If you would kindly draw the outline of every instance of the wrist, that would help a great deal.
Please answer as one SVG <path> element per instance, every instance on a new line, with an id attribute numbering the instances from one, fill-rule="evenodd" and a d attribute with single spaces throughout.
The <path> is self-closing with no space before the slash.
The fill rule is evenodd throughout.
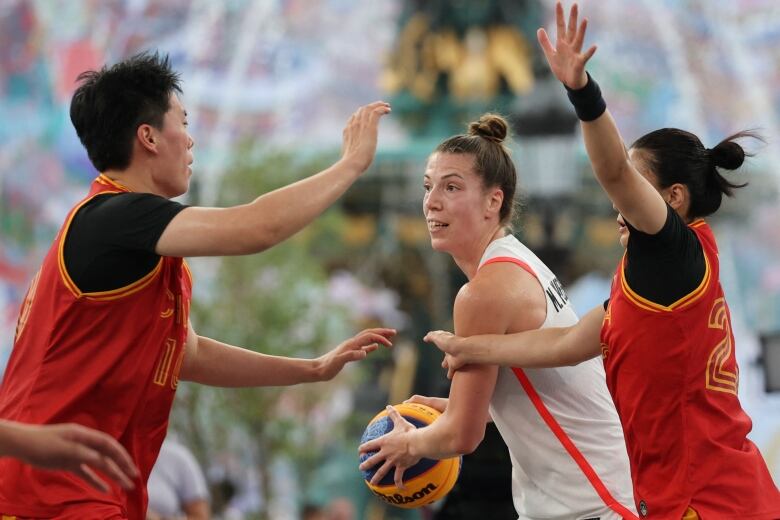
<path id="1" fill-rule="evenodd" d="M 570 88 L 564 84 L 569 99 L 572 104 L 579 119 L 586 122 L 595 120 L 603 114 L 606 110 L 606 104 L 604 100 L 599 86 L 589 74 L 585 72 L 586 82 L 582 87 L 577 89 Z"/>
<path id="2" fill-rule="evenodd" d="M 342 157 L 335 165 L 339 170 L 346 174 L 351 178 L 356 179 L 368 169 L 364 163 L 356 159 L 348 157 Z"/>
<path id="3" fill-rule="evenodd" d="M 319 382 L 324 380 L 325 363 L 321 357 L 309 360 L 304 360 L 306 365 L 304 382 Z"/>

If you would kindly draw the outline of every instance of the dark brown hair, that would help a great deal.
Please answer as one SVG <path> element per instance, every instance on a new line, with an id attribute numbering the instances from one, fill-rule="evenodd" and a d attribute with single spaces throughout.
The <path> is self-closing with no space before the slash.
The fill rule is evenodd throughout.
<path id="1" fill-rule="evenodd" d="M 517 183 L 517 176 L 515 166 L 509 154 L 509 150 L 503 143 L 508 133 L 508 123 L 501 115 L 486 113 L 480 117 L 478 121 L 468 123 L 468 133 L 451 137 L 444 141 L 436 148 L 435 152 L 473 155 L 476 173 L 480 176 L 485 188 L 500 187 L 503 192 L 504 196 L 499 215 L 501 224 L 510 226 L 514 215 L 515 203 L 514 199 Z"/>

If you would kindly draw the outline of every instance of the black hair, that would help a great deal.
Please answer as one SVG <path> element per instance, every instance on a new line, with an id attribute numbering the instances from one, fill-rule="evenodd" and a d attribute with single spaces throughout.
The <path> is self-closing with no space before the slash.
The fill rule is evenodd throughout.
<path id="1" fill-rule="evenodd" d="M 721 204 L 723 195 L 732 196 L 735 189 L 744 187 L 748 184 L 735 184 L 726 179 L 719 170 L 737 170 L 743 163 L 747 155 L 751 157 L 736 140 L 744 138 L 752 138 L 763 141 L 759 135 L 752 131 L 743 131 L 732 135 L 722 140 L 712 149 L 706 149 L 697 136 L 689 132 L 673 128 L 664 128 L 649 133 L 639 138 L 632 144 L 631 148 L 647 154 L 649 168 L 654 173 L 661 188 L 665 188 L 677 183 L 684 184 L 688 189 L 690 196 L 689 218 L 705 217 L 717 211 Z"/>
<path id="2" fill-rule="evenodd" d="M 480 117 L 478 121 L 469 123 L 467 135 L 456 135 L 445 140 L 436 148 L 436 152 L 459 154 L 470 154 L 474 156 L 476 173 L 480 176 L 486 189 L 497 186 L 502 189 L 504 196 L 499 215 L 500 221 L 503 225 L 511 225 L 516 204 L 514 199 L 517 183 L 516 169 L 508 150 L 503 143 L 508 133 L 508 123 L 501 115 L 486 113 Z"/>
<path id="3" fill-rule="evenodd" d="M 111 169 L 124 170 L 130 163 L 135 132 L 140 125 L 149 124 L 161 130 L 165 113 L 170 109 L 170 95 L 175 92 L 182 93 L 179 75 L 171 69 L 168 56 L 161 56 L 157 53 L 144 52 L 109 67 L 105 66 L 98 71 L 91 70 L 81 73 L 76 80 L 82 82 L 73 95 L 70 108 L 70 118 L 82 143 L 86 149 L 90 160 L 99 172 Z"/>

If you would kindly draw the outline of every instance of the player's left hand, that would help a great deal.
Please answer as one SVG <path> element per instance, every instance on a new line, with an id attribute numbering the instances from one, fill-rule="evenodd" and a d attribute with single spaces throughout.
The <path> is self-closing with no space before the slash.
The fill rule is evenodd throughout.
<path id="1" fill-rule="evenodd" d="M 391 338 L 395 336 L 397 330 L 386 328 L 373 328 L 364 330 L 351 338 L 343 342 L 331 351 L 315 360 L 315 372 L 317 381 L 326 381 L 331 379 L 341 371 L 346 363 L 363 359 L 371 352 L 379 348 L 380 343 L 388 347 L 392 346 Z"/>
<path id="2" fill-rule="evenodd" d="M 400 413 L 392 406 L 387 407 L 388 415 L 394 425 L 392 431 L 382 436 L 362 444 L 359 448 L 359 454 L 376 452 L 360 464 L 359 469 L 364 471 L 382 463 L 370 481 L 371 485 L 377 485 L 385 476 L 389 472 L 394 469 L 394 484 L 399 489 L 404 489 L 403 480 L 403 475 L 406 469 L 416 464 L 421 459 L 409 453 L 408 432 L 416 430 L 415 426 L 402 417 Z"/>

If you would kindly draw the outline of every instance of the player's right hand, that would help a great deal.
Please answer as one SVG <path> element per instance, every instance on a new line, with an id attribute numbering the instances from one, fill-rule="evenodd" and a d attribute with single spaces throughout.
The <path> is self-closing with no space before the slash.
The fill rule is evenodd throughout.
<path id="1" fill-rule="evenodd" d="M 368 169 L 373 160 L 377 146 L 378 126 L 380 118 L 391 111 L 390 104 L 381 101 L 376 102 L 360 107 L 350 118 L 343 132 L 342 160 L 352 165 L 361 173 Z"/>

